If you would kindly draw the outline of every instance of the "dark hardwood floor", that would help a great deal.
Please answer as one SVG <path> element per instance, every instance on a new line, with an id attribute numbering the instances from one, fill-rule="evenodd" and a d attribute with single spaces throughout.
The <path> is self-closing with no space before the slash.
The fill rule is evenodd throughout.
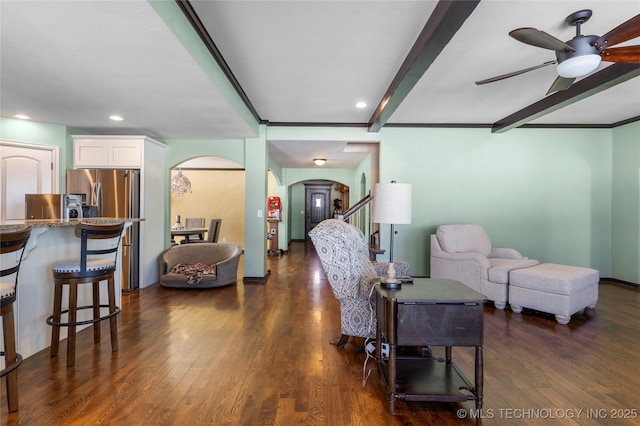
<path id="1" fill-rule="evenodd" d="M 50 358 L 48 348 L 26 359 L 19 369 L 20 412 L 8 414 L 3 379 L 0 424 L 49 425 L 205 425 L 446 425 L 469 424 L 592 425 L 637 425 L 640 420 L 640 290 L 606 281 L 600 285 L 600 299 L 596 309 L 574 315 L 568 326 L 557 325 L 552 316 L 530 312 L 521 315 L 485 306 L 484 373 L 484 407 L 482 420 L 468 418 L 474 403 L 447 403 L 397 402 L 395 416 L 391 416 L 378 374 L 374 369 L 363 389 L 362 382 L 364 356 L 352 341 L 342 350 L 328 343 L 340 333 L 339 306 L 325 278 L 312 246 L 294 242 L 288 255 L 268 257 L 271 274 L 266 284 L 244 283 L 212 290 L 170 290 L 156 286 L 125 294 L 119 322 L 119 352 L 111 353 L 107 325 L 103 324 L 102 342 L 94 347 L 90 328 L 79 333 L 75 368 L 66 368 L 64 343 L 58 357 Z M 453 348 L 454 361 L 472 378 L 473 350 Z"/>

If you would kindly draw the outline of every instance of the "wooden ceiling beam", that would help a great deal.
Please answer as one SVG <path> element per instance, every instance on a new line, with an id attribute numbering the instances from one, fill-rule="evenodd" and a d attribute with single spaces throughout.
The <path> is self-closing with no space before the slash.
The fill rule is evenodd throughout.
<path id="1" fill-rule="evenodd" d="M 369 121 L 369 132 L 376 132 L 380 130 L 445 47 L 478 5 L 481 0 L 448 1 L 440 0 L 437 5 L 390 85 Z"/>
<path id="2" fill-rule="evenodd" d="M 613 63 L 614 64 L 575 83 L 566 90 L 556 92 L 544 98 L 539 101 L 524 108 L 496 122 L 492 126 L 492 133 L 501 133 L 523 125 L 540 117 L 596 94 L 640 75 L 640 64 Z"/>

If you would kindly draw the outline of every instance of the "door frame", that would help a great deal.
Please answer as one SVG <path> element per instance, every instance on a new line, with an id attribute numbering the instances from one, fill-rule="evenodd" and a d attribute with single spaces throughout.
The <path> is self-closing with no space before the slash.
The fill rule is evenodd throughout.
<path id="1" fill-rule="evenodd" d="M 26 152 L 35 150 L 40 151 L 49 151 L 51 164 L 51 193 L 60 193 L 59 162 L 59 147 L 52 145 L 43 145 L 20 141 L 5 139 L 0 138 L 0 147 L 13 147 L 26 150 Z M 5 211 L 5 204 L 4 200 L 5 188 L 9 183 L 2 176 L 2 181 L 0 184 L 0 192 L 2 193 L 0 201 L 1 205 L 0 208 L 2 211 L 2 217 L 4 217 Z"/>
<path id="2" fill-rule="evenodd" d="M 315 192 L 326 191 L 325 208 L 326 218 L 331 218 L 331 205 L 332 183 L 304 183 L 305 193 L 305 240 L 309 239 L 308 234 L 311 229 L 310 221 L 311 213 L 311 207 L 309 201 L 309 196 L 311 191 Z"/>

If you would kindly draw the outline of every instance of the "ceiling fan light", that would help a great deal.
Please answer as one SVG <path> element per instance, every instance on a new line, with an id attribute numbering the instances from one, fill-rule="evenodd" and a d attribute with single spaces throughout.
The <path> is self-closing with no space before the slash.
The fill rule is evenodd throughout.
<path id="1" fill-rule="evenodd" d="M 595 70 L 601 62 L 601 56 L 597 54 L 584 54 L 586 55 L 575 56 L 565 60 L 557 65 L 557 72 L 561 77 L 568 78 L 574 78 L 581 77 Z"/>

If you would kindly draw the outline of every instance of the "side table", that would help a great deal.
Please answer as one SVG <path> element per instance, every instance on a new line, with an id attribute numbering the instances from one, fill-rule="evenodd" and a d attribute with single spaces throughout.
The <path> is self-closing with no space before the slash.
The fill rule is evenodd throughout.
<path id="1" fill-rule="evenodd" d="M 418 278 L 411 284 L 403 284 L 401 288 L 396 290 L 381 288 L 380 283 L 376 285 L 377 331 L 376 357 L 383 384 L 388 392 L 391 414 L 395 414 L 395 400 L 459 402 L 474 400 L 477 409 L 482 409 L 483 389 L 483 307 L 486 297 L 459 282 L 451 280 Z M 451 346 L 475 347 L 475 383 L 471 383 L 452 361 Z M 397 351 L 398 346 L 445 346 L 445 359 L 428 356 L 398 356 Z M 389 346 L 388 359 L 383 356 L 381 348 L 385 341 Z"/>

